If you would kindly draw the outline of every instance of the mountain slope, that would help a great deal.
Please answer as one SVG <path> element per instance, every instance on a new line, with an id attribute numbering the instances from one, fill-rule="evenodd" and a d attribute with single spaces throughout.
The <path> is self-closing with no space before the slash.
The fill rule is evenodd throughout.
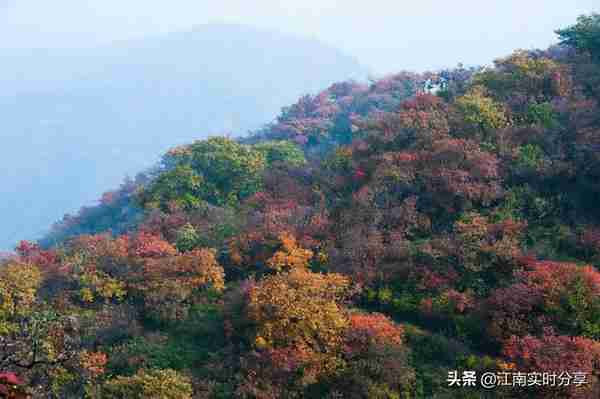
<path id="1" fill-rule="evenodd" d="M 11 396 L 129 398 L 397 398 L 584 399 L 600 397 L 600 152 L 600 97 L 596 83 L 600 77 L 600 60 L 595 56 L 600 16 L 592 16 L 565 31 L 575 42 L 541 51 L 517 51 L 485 69 L 416 74 L 403 73 L 366 84 L 336 83 L 314 96 L 303 96 L 255 136 L 239 140 L 214 136 L 169 150 L 155 169 L 103 196 L 101 205 L 64 220 L 57 230 L 60 245 L 47 248 L 25 240 L 19 244 L 16 256 L 0 264 L 0 370 L 0 391 Z"/>
<path id="2" fill-rule="evenodd" d="M 102 192 L 118 184 L 126 174 L 133 175 L 157 160 L 159 155 L 171 146 L 216 133 L 243 134 L 273 118 L 282 106 L 291 102 L 300 95 L 309 93 L 340 79 L 366 77 L 366 71 L 353 59 L 319 42 L 235 25 L 207 25 L 192 31 L 96 49 L 7 51 L 0 66 L 0 109 L 2 113 L 0 160 L 0 185 L 2 226 L 0 230 L 0 248 L 9 248 L 20 237 L 36 238 L 52 221 L 84 204 L 93 204 Z"/>

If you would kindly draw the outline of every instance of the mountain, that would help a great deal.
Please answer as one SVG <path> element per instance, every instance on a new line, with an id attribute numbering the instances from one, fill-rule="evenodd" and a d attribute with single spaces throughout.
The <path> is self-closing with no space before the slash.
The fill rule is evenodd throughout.
<path id="1" fill-rule="evenodd" d="M 28 50 L 3 50 L 0 72 L 0 107 L 2 118 L 0 157 L 0 215 L 3 221 L 0 231 L 0 248 L 10 249 L 18 238 L 37 238 L 53 221 L 85 204 L 92 205 L 103 191 L 115 186 L 128 174 L 133 175 L 155 162 L 168 147 L 218 133 L 243 134 L 274 118 L 281 107 L 303 94 L 311 93 L 338 80 L 351 78 L 364 79 L 368 72 L 354 59 L 317 41 L 235 25 L 205 25 L 191 31 L 117 44 L 102 48 L 71 50 L 32 49 Z"/>
<path id="2" fill-rule="evenodd" d="M 600 398 L 600 90 L 600 15 L 592 15 L 557 33 L 563 43 L 545 50 L 518 50 L 485 69 L 455 69 L 429 73 L 401 73 L 368 83 L 336 82 L 315 95 L 302 96 L 254 135 L 236 139 L 216 136 L 171 148 L 153 169 L 104 194 L 100 203 L 56 224 L 46 242 L 21 241 L 12 257 L 0 262 L 0 394 L 13 398 L 304 398 L 486 398 L 583 399 Z"/>

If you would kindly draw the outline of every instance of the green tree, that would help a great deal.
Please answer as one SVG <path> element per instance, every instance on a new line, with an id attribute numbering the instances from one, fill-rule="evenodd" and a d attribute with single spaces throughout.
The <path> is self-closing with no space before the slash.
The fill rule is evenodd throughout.
<path id="1" fill-rule="evenodd" d="M 193 249 L 198 245 L 200 238 L 194 226 L 189 223 L 186 224 L 177 231 L 176 245 L 177 249 L 181 252 L 185 252 L 189 251 Z"/>
<path id="2" fill-rule="evenodd" d="M 164 399 L 188 399 L 192 397 L 192 387 L 189 379 L 173 370 L 168 369 L 164 370 L 146 370 L 142 369 L 134 375 L 130 377 L 119 376 L 105 383 L 102 388 L 100 397 L 105 399 L 118 398 L 143 399 L 161 398 Z"/>
<path id="3" fill-rule="evenodd" d="M 573 47 L 581 52 L 589 53 L 592 58 L 595 62 L 600 62 L 600 14 L 593 13 L 590 15 L 583 15 L 578 18 L 576 24 L 566 28 L 557 30 L 556 32 L 559 36 L 561 44 L 567 45 Z"/>
<path id="4" fill-rule="evenodd" d="M 253 148 L 257 150 L 263 154 L 268 164 L 272 164 L 274 162 L 283 162 L 298 166 L 304 164 L 306 160 L 302 151 L 297 145 L 289 141 L 268 141 L 270 142 L 265 142 L 254 145 Z"/>
<path id="5" fill-rule="evenodd" d="M 141 190 L 138 194 L 138 200 L 145 208 L 159 208 L 164 211 L 168 211 L 173 206 L 187 210 L 197 209 L 201 207 L 203 203 L 202 199 L 204 196 L 204 178 L 188 165 L 178 165 L 173 169 L 162 174 L 148 187 Z"/>
<path id="6" fill-rule="evenodd" d="M 194 143 L 190 146 L 191 154 L 191 165 L 193 169 L 204 176 L 203 193 L 207 201 L 217 205 L 232 204 L 257 192 L 262 187 L 262 172 L 266 165 L 265 155 L 251 147 L 223 137 L 215 137 L 207 140 Z"/>
<path id="7" fill-rule="evenodd" d="M 230 205 L 236 205 L 238 201 L 251 195 L 260 190 L 262 186 L 262 173 L 266 165 L 265 154 L 248 146 L 224 137 L 215 137 L 205 140 L 196 142 L 186 147 L 180 147 L 170 151 L 163 160 L 164 171 L 146 188 L 141 191 L 138 197 L 144 207 L 157 208 L 167 211 L 174 206 L 186 210 L 198 209 L 206 202 L 217 206 Z"/>

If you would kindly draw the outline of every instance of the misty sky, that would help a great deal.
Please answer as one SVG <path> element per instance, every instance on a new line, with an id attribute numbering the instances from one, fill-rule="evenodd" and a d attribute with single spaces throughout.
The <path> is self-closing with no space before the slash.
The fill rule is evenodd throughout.
<path id="1" fill-rule="evenodd" d="M 404 69 L 419 70 L 453 66 L 460 62 L 470 65 L 490 63 L 496 57 L 510 53 L 514 48 L 543 48 L 556 41 L 553 30 L 573 23 L 579 14 L 600 10 L 600 0 L 456 0 L 452 1 L 430 0 L 159 0 L 0 0 L 0 50 L 10 48 L 86 46 L 189 29 L 196 25 L 217 22 L 237 23 L 317 38 L 354 56 L 377 75 Z"/>

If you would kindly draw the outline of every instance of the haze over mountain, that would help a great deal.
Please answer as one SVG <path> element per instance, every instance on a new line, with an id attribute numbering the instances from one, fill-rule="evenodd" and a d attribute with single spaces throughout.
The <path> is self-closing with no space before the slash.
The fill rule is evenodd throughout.
<path id="1" fill-rule="evenodd" d="M 368 72 L 355 59 L 317 41 L 240 26 L 219 24 L 202 26 L 192 31 L 121 43 L 108 47 L 78 50 L 4 49 L 0 68 L 0 107 L 2 114 L 0 161 L 0 215 L 3 221 L 0 231 L 0 249 L 8 249 L 19 239 L 37 237 L 65 213 L 74 211 L 84 204 L 93 204 L 103 191 L 115 187 L 127 174 L 132 175 L 152 165 L 167 148 L 218 133 L 228 132 L 238 135 L 257 128 L 274 117 L 282 107 L 303 94 L 311 93 L 336 81 L 352 78 L 365 78 Z"/>
<path id="2" fill-rule="evenodd" d="M 255 26 L 263 29 L 316 38 L 356 57 L 377 74 L 389 74 L 406 69 L 420 71 L 453 66 L 460 62 L 466 65 L 490 64 L 498 54 L 507 54 L 515 48 L 544 48 L 555 42 L 554 29 L 572 22 L 579 15 L 593 10 L 600 11 L 598 0 L 530 0 L 526 2 L 515 0 L 477 2 L 472 0 L 454 0 L 451 7 L 440 8 L 440 0 L 422 0 L 415 2 L 380 0 L 371 1 L 367 8 L 362 0 L 312 0 L 294 1 L 266 0 L 223 0 L 217 1 L 177 0 L 173 2 L 138 0 L 55 0 L 46 2 L 37 0 L 0 0 L 0 38 L 0 48 L 26 48 L 32 45 L 52 48 L 82 45 L 88 47 L 95 43 L 104 43 L 147 36 L 151 34 L 184 31 L 201 24 L 223 22 Z M 535 15 L 535 21 L 531 21 L 530 15 Z"/>

